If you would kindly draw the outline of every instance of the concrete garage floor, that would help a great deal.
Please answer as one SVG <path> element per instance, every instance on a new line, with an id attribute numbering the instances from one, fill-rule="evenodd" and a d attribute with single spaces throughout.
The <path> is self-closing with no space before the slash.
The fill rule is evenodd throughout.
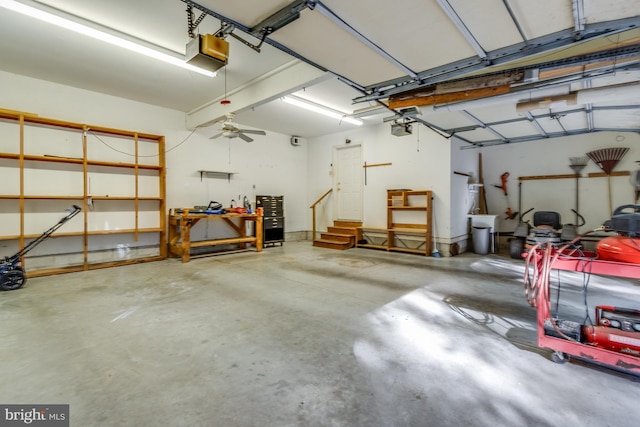
<path id="1" fill-rule="evenodd" d="M 522 282 L 523 262 L 496 255 L 465 254 L 452 258 L 435 258 L 355 248 L 344 252 L 311 247 L 311 242 L 290 242 L 265 250 L 194 259 L 186 265 L 174 260 L 32 279 L 21 290 L 0 293 L 0 403 L 70 403 L 71 426 L 367 426 L 599 426 L 637 426 L 640 413 L 637 396 L 639 378 L 577 361 L 564 364 L 550 362 L 550 352 L 536 348 L 535 312 L 524 299 Z M 639 281 L 590 278 L 591 303 L 615 293 L 622 296 L 611 304 L 640 309 Z M 576 302 L 560 304 L 568 316 L 584 316 L 581 296 L 582 276 L 575 275 L 564 282 L 563 293 Z"/>

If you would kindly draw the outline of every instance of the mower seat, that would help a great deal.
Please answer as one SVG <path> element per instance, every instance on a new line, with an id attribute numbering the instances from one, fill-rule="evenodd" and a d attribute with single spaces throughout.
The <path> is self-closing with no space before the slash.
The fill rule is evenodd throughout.
<path id="1" fill-rule="evenodd" d="M 549 228 L 554 230 L 558 230 L 562 228 L 560 215 L 558 212 L 548 211 L 539 211 L 534 213 L 533 219 L 534 227 L 537 228 Z"/>

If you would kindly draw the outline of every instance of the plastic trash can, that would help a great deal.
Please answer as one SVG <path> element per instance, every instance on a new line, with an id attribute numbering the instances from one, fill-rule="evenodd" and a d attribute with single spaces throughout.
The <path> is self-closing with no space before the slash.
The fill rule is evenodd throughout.
<path id="1" fill-rule="evenodd" d="M 476 254 L 485 255 L 489 253 L 490 245 L 490 227 L 474 226 L 472 229 L 472 234 L 473 250 Z"/>

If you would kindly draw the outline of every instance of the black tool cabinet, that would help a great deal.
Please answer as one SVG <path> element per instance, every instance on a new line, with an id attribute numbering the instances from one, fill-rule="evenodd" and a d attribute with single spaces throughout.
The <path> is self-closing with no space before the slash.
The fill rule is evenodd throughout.
<path id="1" fill-rule="evenodd" d="M 285 240 L 284 210 L 283 205 L 283 196 L 258 195 L 260 196 L 256 196 L 256 208 L 263 208 L 263 244 L 266 245 L 278 243 L 282 244 Z"/>

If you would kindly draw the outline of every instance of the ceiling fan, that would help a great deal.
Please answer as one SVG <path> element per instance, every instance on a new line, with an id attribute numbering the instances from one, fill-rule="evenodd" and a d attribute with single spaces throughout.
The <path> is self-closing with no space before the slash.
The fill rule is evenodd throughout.
<path id="1" fill-rule="evenodd" d="M 253 130 L 243 129 L 239 128 L 237 124 L 233 121 L 234 115 L 233 113 L 228 113 L 224 122 L 223 121 L 221 132 L 210 137 L 209 139 L 213 139 L 222 136 L 226 138 L 234 138 L 239 137 L 247 142 L 252 142 L 254 139 L 246 135 L 247 134 L 266 135 L 266 132 L 262 130 Z"/>

